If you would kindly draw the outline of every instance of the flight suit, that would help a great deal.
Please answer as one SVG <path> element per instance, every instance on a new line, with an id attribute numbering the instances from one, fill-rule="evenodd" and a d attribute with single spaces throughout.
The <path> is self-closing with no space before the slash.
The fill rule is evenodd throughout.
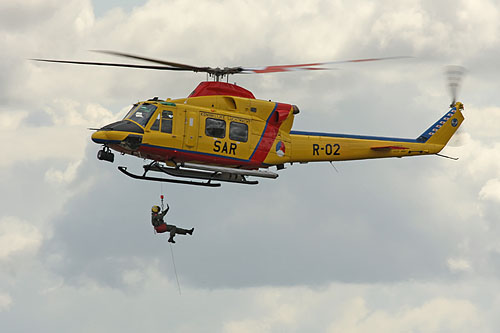
<path id="1" fill-rule="evenodd" d="M 174 238 L 175 235 L 178 234 L 184 235 L 188 234 L 192 235 L 194 228 L 190 230 L 185 229 L 177 227 L 173 225 L 166 224 L 164 221 L 164 217 L 167 213 L 169 209 L 168 205 L 167 208 L 162 212 L 156 213 L 152 211 L 152 224 L 155 230 L 159 233 L 170 232 L 169 242 L 175 243 Z"/>

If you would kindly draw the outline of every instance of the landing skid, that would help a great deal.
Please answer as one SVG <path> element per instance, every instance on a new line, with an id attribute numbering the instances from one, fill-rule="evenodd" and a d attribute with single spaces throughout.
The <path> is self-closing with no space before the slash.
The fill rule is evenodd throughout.
<path id="1" fill-rule="evenodd" d="M 126 175 L 130 177 L 135 179 L 152 181 L 165 182 L 181 184 L 190 185 L 204 186 L 209 187 L 219 187 L 222 185 L 219 183 L 211 183 L 210 180 L 206 182 L 189 181 L 173 179 L 162 178 L 146 176 L 146 171 L 142 176 L 140 175 L 134 174 L 128 171 L 126 167 L 120 166 L 117 169 Z"/>
<path id="2" fill-rule="evenodd" d="M 143 166 L 144 170 L 143 175 L 139 175 L 128 172 L 126 167 L 121 166 L 117 168 L 126 175 L 135 179 L 183 184 L 190 185 L 194 185 L 212 187 L 218 187 L 222 185 L 219 183 L 212 183 L 212 181 L 229 182 L 241 184 L 254 185 L 258 184 L 258 181 L 250 181 L 246 179 L 245 175 L 238 174 L 236 169 L 234 172 L 227 172 L 228 168 L 220 168 L 224 171 L 217 170 L 207 171 L 194 170 L 185 168 L 183 166 L 171 167 L 162 166 L 161 164 L 155 161 L 155 162 Z M 198 181 L 190 181 L 167 178 L 151 177 L 146 174 L 151 171 L 160 172 L 175 177 L 181 177 L 195 179 L 206 180 L 206 182 Z"/>

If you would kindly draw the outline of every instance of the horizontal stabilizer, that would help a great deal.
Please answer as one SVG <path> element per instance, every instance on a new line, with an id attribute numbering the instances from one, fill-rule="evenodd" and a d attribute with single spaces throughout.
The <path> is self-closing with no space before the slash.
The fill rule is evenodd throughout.
<path id="1" fill-rule="evenodd" d="M 380 146 L 376 147 L 371 147 L 372 150 L 379 151 L 383 151 L 400 150 L 406 150 L 410 149 L 408 147 L 396 146 Z"/>

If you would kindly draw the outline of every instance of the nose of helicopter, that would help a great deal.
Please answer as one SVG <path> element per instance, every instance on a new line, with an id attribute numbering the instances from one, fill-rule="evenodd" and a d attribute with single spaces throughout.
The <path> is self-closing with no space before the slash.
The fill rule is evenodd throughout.
<path id="1" fill-rule="evenodd" d="M 92 141 L 98 144 L 103 144 L 108 150 L 103 150 L 105 157 L 97 157 L 100 159 L 106 159 L 106 158 L 109 148 L 118 149 L 121 151 L 126 151 L 130 152 L 137 151 L 140 147 L 142 143 L 144 132 L 140 127 L 135 128 L 123 123 L 116 123 L 107 125 L 93 133 L 91 137 Z"/>
<path id="2" fill-rule="evenodd" d="M 91 137 L 92 141 L 98 144 L 120 144 L 124 139 L 125 141 L 129 133 L 119 130 L 99 130 L 94 133 L 93 133 Z"/>
<path id="3" fill-rule="evenodd" d="M 101 131 L 99 130 L 92 134 L 91 138 L 93 142 L 100 144 L 104 144 L 109 142 L 109 139 L 107 135 L 106 131 Z"/>

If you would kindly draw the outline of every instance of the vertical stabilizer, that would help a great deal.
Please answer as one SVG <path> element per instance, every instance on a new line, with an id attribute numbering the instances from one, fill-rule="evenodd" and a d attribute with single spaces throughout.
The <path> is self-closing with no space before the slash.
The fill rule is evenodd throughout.
<path id="1" fill-rule="evenodd" d="M 464 117 L 461 111 L 463 110 L 463 104 L 457 101 L 446 114 L 442 117 L 421 135 L 417 140 L 418 141 L 424 143 L 445 146 L 460 126 L 464 119 Z"/>

